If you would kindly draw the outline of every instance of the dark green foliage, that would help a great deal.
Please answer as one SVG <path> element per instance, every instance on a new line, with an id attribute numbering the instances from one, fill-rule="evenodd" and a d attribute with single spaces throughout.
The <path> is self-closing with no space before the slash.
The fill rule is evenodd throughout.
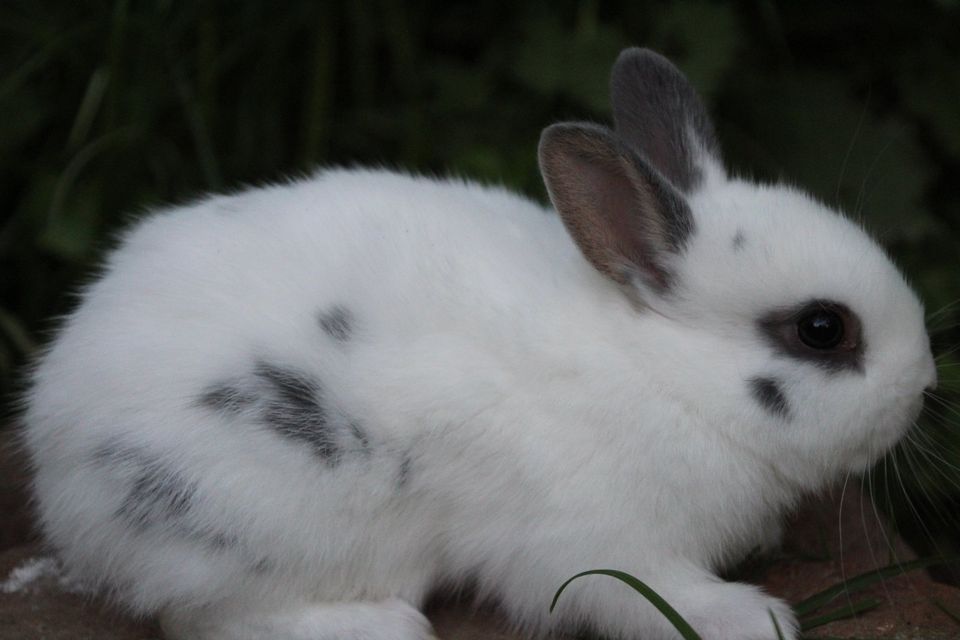
<path id="1" fill-rule="evenodd" d="M 427 172 L 451 172 L 502 182 L 543 198 L 534 152 L 540 130 L 551 121 L 573 118 L 608 120 L 607 75 L 618 50 L 629 44 L 649 45 L 674 59 L 702 92 L 715 118 L 727 160 L 735 170 L 760 178 L 795 182 L 857 217 L 878 234 L 919 290 L 931 311 L 943 310 L 930 322 L 943 380 L 922 440 L 942 460 L 930 465 L 915 451 L 884 484 L 901 523 L 942 547 L 959 538 L 960 452 L 958 393 L 960 318 L 960 301 L 960 106 L 960 4 L 955 0 L 907 3 L 885 0 L 869 3 L 675 0 L 668 2 L 571 2 L 514 3 L 293 0 L 278 2 L 140 0 L 4 0 L 0 10 L 0 391 L 15 389 L 16 370 L 72 300 L 68 293 L 89 277 L 117 229 L 144 207 L 183 201 L 207 190 L 227 190 L 301 173 L 323 164 L 379 163 Z M 902 481 L 912 490 L 909 502 L 898 487 Z"/>
<path id="2" fill-rule="evenodd" d="M 848 618 L 880 606 L 881 602 L 873 598 L 868 598 L 854 603 L 852 599 L 854 596 L 878 583 L 921 569 L 937 566 L 956 566 L 960 561 L 960 557 L 940 557 L 936 556 L 903 563 L 897 562 L 844 580 L 793 605 L 794 610 L 800 620 L 802 630 L 806 631 L 836 620 Z M 826 614 L 823 609 L 830 609 Z"/>

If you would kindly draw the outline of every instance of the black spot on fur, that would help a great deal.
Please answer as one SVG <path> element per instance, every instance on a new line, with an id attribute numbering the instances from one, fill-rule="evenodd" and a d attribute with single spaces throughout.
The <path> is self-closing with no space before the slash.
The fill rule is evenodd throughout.
<path id="1" fill-rule="evenodd" d="M 340 451 L 323 402 L 323 390 L 319 381 L 300 372 L 260 362 L 256 367 L 255 375 L 272 388 L 272 395 L 266 402 L 262 417 L 278 434 L 308 444 L 317 456 L 329 464 L 337 464 Z"/>
<path id="2" fill-rule="evenodd" d="M 181 518 L 190 510 L 196 491 L 195 484 L 185 479 L 176 468 L 159 456 L 148 453 L 138 448 L 121 446 L 112 443 L 95 452 L 95 460 L 108 466 L 118 474 L 130 479 L 130 489 L 114 515 L 136 527 L 143 528 L 159 525 L 169 525 Z"/>
<path id="3" fill-rule="evenodd" d="M 731 244 L 734 251 L 739 252 L 744 247 L 746 240 L 743 230 L 738 230 L 735 234 L 732 239 Z"/>
<path id="4" fill-rule="evenodd" d="M 242 548 L 241 541 L 236 535 L 212 528 L 202 528 L 190 521 L 190 514 L 196 508 L 198 492 L 197 484 L 188 480 L 173 462 L 143 448 L 121 444 L 114 441 L 98 449 L 94 455 L 94 462 L 110 471 L 112 475 L 126 479 L 129 484 L 128 492 L 113 515 L 137 530 L 160 530 L 204 546 L 211 552 L 224 552 L 235 553 Z"/>
<path id="5" fill-rule="evenodd" d="M 369 437 L 361 425 L 344 414 L 326 400 L 323 385 L 315 377 L 295 369 L 260 361 L 255 364 L 251 377 L 213 385 L 198 398 L 198 405 L 212 410 L 258 422 L 285 438 L 308 445 L 316 456 L 332 467 L 340 463 L 347 452 L 356 452 L 369 455 L 371 447 Z"/>
<path id="6" fill-rule="evenodd" d="M 406 453 L 402 458 L 398 469 L 397 478 L 397 489 L 405 489 L 409 484 L 411 475 L 412 461 L 409 453 Z"/>
<path id="7" fill-rule="evenodd" d="M 351 421 L 348 426 L 351 434 L 357 443 L 359 448 L 363 453 L 368 454 L 370 453 L 370 444 L 368 436 L 362 428 L 355 422 Z"/>
<path id="8" fill-rule="evenodd" d="M 785 419 L 789 419 L 789 409 L 787 401 L 778 381 L 774 379 L 765 377 L 755 377 L 748 381 L 753 398 L 760 403 L 763 408 L 773 415 L 779 418 Z"/>
<path id="9" fill-rule="evenodd" d="M 223 384 L 212 387 L 202 394 L 199 400 L 200 405 L 216 411 L 233 414 L 239 413 L 256 402 L 256 397 L 230 384 Z"/>
<path id="10" fill-rule="evenodd" d="M 349 310 L 342 306 L 337 305 L 333 307 L 328 311 L 320 314 L 319 321 L 322 328 L 330 337 L 340 342 L 345 342 L 350 339 L 353 331 L 353 318 L 352 314 Z"/>
<path id="11" fill-rule="evenodd" d="M 250 566 L 249 568 L 250 572 L 256 575 L 262 575 L 276 571 L 277 567 L 277 563 L 272 559 L 264 556 L 250 562 Z"/>

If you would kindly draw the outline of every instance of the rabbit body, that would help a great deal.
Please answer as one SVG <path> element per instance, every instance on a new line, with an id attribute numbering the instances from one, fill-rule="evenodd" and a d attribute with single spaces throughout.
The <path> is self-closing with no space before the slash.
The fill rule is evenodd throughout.
<path id="1" fill-rule="evenodd" d="M 540 159 L 557 212 L 498 188 L 377 171 L 331 170 L 291 183 L 210 198 L 147 216 L 128 232 L 36 368 L 25 420 L 25 439 L 36 468 L 34 491 L 43 532 L 68 569 L 138 614 L 159 614 L 172 638 L 317 640 L 339 638 L 412 640 L 431 636 L 419 608 L 433 589 L 471 586 L 479 598 L 497 600 L 516 627 L 532 635 L 585 625 L 612 637 L 676 638 L 669 623 L 631 591 L 603 577 L 572 582 L 554 614 L 547 612 L 555 589 L 576 572 L 602 567 L 629 571 L 656 589 L 706 638 L 774 638 L 771 610 L 790 638 L 797 628 L 788 606 L 748 585 L 721 582 L 714 573 L 777 537 L 780 516 L 800 495 L 873 461 L 898 439 L 917 411 L 919 394 L 935 380 L 920 304 L 881 251 L 858 228 L 795 190 L 729 179 L 711 154 L 697 152 L 700 179 L 680 193 L 690 215 L 680 247 L 653 240 L 661 259 L 624 271 L 571 221 L 564 171 L 588 152 L 630 159 L 619 139 L 587 127 L 545 133 Z M 827 298 L 855 311 L 864 339 L 831 360 L 777 346 L 780 309 Z M 663 189 L 671 169 L 628 175 L 625 180 Z M 621 188 L 604 173 L 608 194 Z"/>

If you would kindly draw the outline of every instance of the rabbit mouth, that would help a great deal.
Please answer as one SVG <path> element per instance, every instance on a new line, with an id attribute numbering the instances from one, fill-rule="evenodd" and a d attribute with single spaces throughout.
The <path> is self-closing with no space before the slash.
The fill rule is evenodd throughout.
<path id="1" fill-rule="evenodd" d="M 908 404 L 901 411 L 891 412 L 895 414 L 882 422 L 878 428 L 869 433 L 860 446 L 851 452 L 848 470 L 855 473 L 866 471 L 893 450 L 915 424 L 923 409 L 923 394 L 910 399 Z"/>

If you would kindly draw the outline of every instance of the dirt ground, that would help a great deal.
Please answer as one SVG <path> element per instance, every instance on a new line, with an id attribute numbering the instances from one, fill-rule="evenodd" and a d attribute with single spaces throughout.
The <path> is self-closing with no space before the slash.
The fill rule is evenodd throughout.
<path id="1" fill-rule="evenodd" d="M 55 575 L 53 564 L 33 535 L 23 493 L 26 472 L 16 452 L 0 440 L 0 640 L 161 640 L 160 631 L 149 621 L 137 623 L 119 616 L 88 596 L 75 593 Z M 737 578 L 762 584 L 769 592 L 795 603 L 843 580 L 890 563 L 891 556 L 904 563 L 916 557 L 899 539 L 887 544 L 886 535 L 871 505 L 856 491 L 849 489 L 840 505 L 840 492 L 809 503 L 792 518 L 781 555 L 739 570 Z M 824 610 L 869 598 L 879 600 L 879 606 L 861 616 L 827 624 L 811 631 L 804 637 L 870 640 L 960 640 L 960 622 L 942 609 L 960 616 L 960 589 L 933 582 L 922 570 L 906 574 L 887 579 L 864 592 L 840 597 Z M 433 605 L 428 613 L 441 640 L 521 640 L 509 632 L 494 608 L 475 612 L 457 602 Z M 9 432 L 0 431 L 0 438 L 9 438 Z M 638 595 L 638 606 L 648 606 Z"/>

